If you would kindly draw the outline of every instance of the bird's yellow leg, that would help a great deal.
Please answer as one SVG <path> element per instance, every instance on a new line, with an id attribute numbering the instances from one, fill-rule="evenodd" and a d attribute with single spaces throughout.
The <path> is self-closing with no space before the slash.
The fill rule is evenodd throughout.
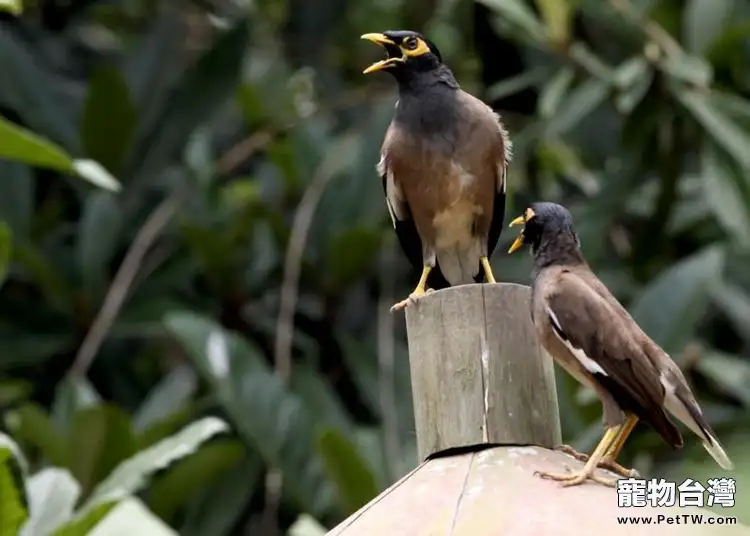
<path id="1" fill-rule="evenodd" d="M 606 429 L 604 435 L 584 466 L 579 472 L 564 475 L 542 472 L 535 473 L 543 478 L 561 481 L 564 487 L 579 485 L 587 480 L 591 480 L 613 488 L 616 484 L 616 480 L 605 478 L 595 474 L 599 463 L 618 435 L 623 426 L 622 425 Z"/>
<path id="2" fill-rule="evenodd" d="M 409 297 L 395 304 L 391 308 L 392 312 L 403 308 L 412 303 L 418 298 L 425 295 L 425 289 L 428 276 L 432 269 L 432 267 L 426 264 L 423 268 L 422 274 L 416 287 Z"/>
<path id="3" fill-rule="evenodd" d="M 480 259 L 481 264 L 484 270 L 487 282 L 492 284 L 496 283 L 492 270 L 491 266 L 487 257 L 483 255 Z"/>
<path id="4" fill-rule="evenodd" d="M 620 452 L 625 442 L 639 420 L 637 416 L 629 414 L 626 421 L 619 429 L 618 433 L 613 440 L 609 448 L 597 466 L 608 470 L 627 478 L 639 475 L 636 470 L 631 469 L 627 469 L 615 461 Z M 591 456 L 577 451 L 568 445 L 560 445 L 554 448 L 574 457 L 580 461 L 586 462 Z"/>

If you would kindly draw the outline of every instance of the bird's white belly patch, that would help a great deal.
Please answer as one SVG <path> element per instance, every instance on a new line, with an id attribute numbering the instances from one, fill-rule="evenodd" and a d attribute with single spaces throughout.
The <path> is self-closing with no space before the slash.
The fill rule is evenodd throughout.
<path id="1" fill-rule="evenodd" d="M 461 189 L 466 189 L 470 187 L 476 180 L 475 176 L 466 170 L 460 165 L 453 162 L 452 165 L 452 174 L 458 179 L 458 183 Z"/>
<path id="2" fill-rule="evenodd" d="M 474 240 L 472 235 L 472 231 L 476 217 L 481 212 L 481 208 L 470 202 L 462 200 L 436 214 L 433 220 L 433 224 L 435 232 L 435 246 L 439 249 L 444 249 L 457 248 L 462 250 L 469 248 Z"/>

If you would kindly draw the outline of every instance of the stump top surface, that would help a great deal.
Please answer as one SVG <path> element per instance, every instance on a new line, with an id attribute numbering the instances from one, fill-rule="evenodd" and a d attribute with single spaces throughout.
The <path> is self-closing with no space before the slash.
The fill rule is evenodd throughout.
<path id="1" fill-rule="evenodd" d="M 736 535 L 750 536 L 750 528 L 743 525 L 706 524 L 706 518 L 725 518 L 736 514 L 729 509 L 725 517 L 700 508 L 618 508 L 618 495 L 614 489 L 591 483 L 563 489 L 558 483 L 534 476 L 534 471 L 564 472 L 566 468 L 577 471 L 583 464 L 568 455 L 538 447 L 496 447 L 477 452 L 430 460 L 422 464 L 329 532 L 329 536 L 499 536 L 503 535 L 536 536 L 624 535 L 633 536 L 657 534 L 661 536 Z M 650 516 L 653 520 L 651 526 L 618 523 L 617 516 Z M 659 514 L 671 517 L 680 516 L 679 523 L 654 525 Z M 685 514 L 703 515 L 704 525 L 698 525 L 682 519 Z"/>

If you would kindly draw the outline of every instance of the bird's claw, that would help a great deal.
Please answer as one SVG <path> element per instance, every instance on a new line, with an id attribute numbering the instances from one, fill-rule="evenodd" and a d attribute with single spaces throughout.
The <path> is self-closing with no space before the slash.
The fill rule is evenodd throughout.
<path id="1" fill-rule="evenodd" d="M 589 455 L 584 453 L 579 452 L 572 447 L 566 444 L 562 444 L 555 447 L 554 446 L 554 450 L 562 452 L 571 456 L 580 461 L 585 462 L 589 460 Z"/>
<path id="2" fill-rule="evenodd" d="M 607 470 L 615 474 L 620 475 L 626 478 L 631 478 L 640 476 L 638 472 L 634 469 L 627 469 L 610 457 L 606 456 L 597 464 L 597 467 Z M 570 446 L 564 444 L 554 447 L 554 450 L 567 454 L 584 463 L 588 461 L 590 455 L 579 452 Z"/>
<path id="3" fill-rule="evenodd" d="M 610 479 L 594 474 L 589 474 L 585 471 L 581 471 L 577 473 L 563 475 L 538 471 L 535 471 L 534 475 L 542 478 L 561 482 L 561 487 L 569 487 L 581 484 L 588 480 L 610 487 L 616 487 L 617 479 Z"/>
<path id="4" fill-rule="evenodd" d="M 410 294 L 407 298 L 393 305 L 390 310 L 391 312 L 395 312 L 405 308 L 410 305 L 415 305 L 416 301 L 427 293 L 414 293 Z"/>

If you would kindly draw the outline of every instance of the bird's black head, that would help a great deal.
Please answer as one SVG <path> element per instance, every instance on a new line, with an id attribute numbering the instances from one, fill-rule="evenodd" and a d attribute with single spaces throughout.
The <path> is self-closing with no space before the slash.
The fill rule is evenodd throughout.
<path id="1" fill-rule="evenodd" d="M 387 55 L 386 59 L 374 63 L 362 72 L 366 74 L 386 70 L 392 74 L 398 79 L 402 79 L 422 73 L 428 73 L 436 70 L 443 65 L 440 52 L 435 45 L 418 32 L 403 30 L 363 34 L 362 39 L 368 40 L 384 47 Z"/>
<path id="2" fill-rule="evenodd" d="M 582 260 L 579 241 L 570 212 L 561 205 L 549 202 L 536 202 L 527 207 L 523 215 L 513 220 L 509 226 L 524 224 L 524 228 L 511 246 L 508 253 L 513 253 L 524 245 L 529 245 L 533 253 L 538 260 L 542 257 L 545 264 Z"/>

